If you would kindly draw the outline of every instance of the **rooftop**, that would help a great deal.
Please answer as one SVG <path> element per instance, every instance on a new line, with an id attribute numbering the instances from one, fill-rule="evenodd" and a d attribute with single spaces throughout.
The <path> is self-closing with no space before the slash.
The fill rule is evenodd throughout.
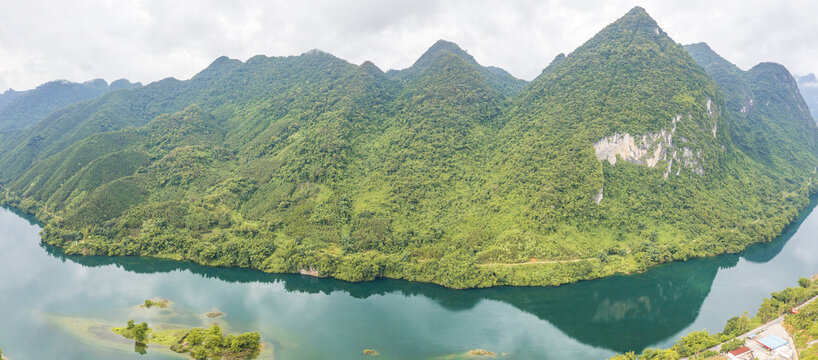
<path id="1" fill-rule="evenodd" d="M 770 335 L 756 341 L 760 344 L 766 348 L 770 350 L 774 350 L 780 347 L 787 345 L 789 342 L 776 335 Z"/>
<path id="2" fill-rule="evenodd" d="M 734 350 L 727 352 L 730 354 L 734 356 L 738 356 L 746 353 L 751 351 L 751 349 L 747 346 L 742 346 Z"/>

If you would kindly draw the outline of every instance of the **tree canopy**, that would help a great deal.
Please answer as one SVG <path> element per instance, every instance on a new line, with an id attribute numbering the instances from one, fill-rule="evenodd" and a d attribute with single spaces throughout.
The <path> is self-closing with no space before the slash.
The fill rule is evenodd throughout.
<path id="1" fill-rule="evenodd" d="M 788 71 L 779 65 L 763 63 L 745 73 L 703 46 L 682 47 L 667 36 L 642 8 L 635 8 L 568 55 L 558 57 L 537 79 L 527 84 L 496 68 L 482 66 L 455 44 L 438 41 L 410 69 L 383 72 L 370 62 L 358 66 L 317 50 L 291 57 L 257 56 L 243 62 L 222 57 L 188 81 L 167 79 L 138 88 L 115 91 L 55 112 L 26 130 L 0 135 L 0 202 L 35 214 L 45 223 L 42 241 L 64 247 L 69 254 L 138 255 L 187 260 L 214 266 L 242 266 L 269 272 L 305 273 L 356 281 L 385 277 L 432 282 L 459 288 L 504 285 L 553 285 L 643 269 L 661 263 L 742 250 L 749 244 L 772 240 L 806 207 L 818 188 L 818 132 Z M 603 156 L 600 143 L 614 144 L 617 153 Z"/>

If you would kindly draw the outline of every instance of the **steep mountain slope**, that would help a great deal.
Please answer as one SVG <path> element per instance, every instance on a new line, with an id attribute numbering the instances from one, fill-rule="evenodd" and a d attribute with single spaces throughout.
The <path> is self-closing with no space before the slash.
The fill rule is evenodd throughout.
<path id="1" fill-rule="evenodd" d="M 733 146 L 729 135 L 722 130 L 729 120 L 722 111 L 724 100 L 716 84 L 677 43 L 673 42 L 641 8 L 635 8 L 564 58 L 560 57 L 526 88 L 509 111 L 509 122 L 500 134 L 491 167 L 495 177 L 484 186 L 487 201 L 481 210 L 494 210 L 483 215 L 495 237 L 481 246 L 477 258 L 490 263 L 520 262 L 529 259 L 589 259 L 564 264 L 572 273 L 605 274 L 613 269 L 634 268 L 706 254 L 735 251 L 752 242 L 773 237 L 805 201 L 803 196 L 796 205 L 789 205 L 780 192 L 768 194 L 769 189 L 780 187 L 783 181 L 762 175 L 757 166 Z M 511 276 L 530 279 L 532 283 L 549 282 L 551 263 L 515 266 Z M 760 201 L 782 211 L 773 215 L 763 213 Z M 799 190 L 804 177 L 788 191 Z M 749 226 L 760 218 L 764 225 Z M 746 209 L 734 212 L 736 206 Z M 492 268 L 499 272 L 502 265 Z"/>
<path id="2" fill-rule="evenodd" d="M 483 77 L 488 84 L 497 91 L 507 96 L 513 95 L 519 92 L 526 85 L 525 81 L 515 78 L 504 70 L 496 67 L 486 67 L 481 65 L 470 55 L 456 44 L 443 40 L 438 40 L 409 68 L 399 71 L 390 71 L 389 75 L 399 78 L 404 78 L 411 77 L 438 63 L 440 57 L 456 57 L 463 61 L 466 65 L 470 66 Z"/>
<path id="3" fill-rule="evenodd" d="M 808 108 L 800 94 L 795 80 L 783 66 L 771 63 L 762 63 L 745 72 L 718 55 L 705 42 L 686 46 L 685 48 L 719 85 L 725 97 L 725 108 L 729 115 L 728 130 L 734 143 L 746 154 L 770 167 L 780 174 L 797 173 L 799 169 L 807 168 L 816 162 L 816 153 L 818 153 L 818 140 L 815 122 L 809 113 Z"/>
<path id="4" fill-rule="evenodd" d="M 103 79 L 97 79 L 81 83 L 75 83 L 62 80 L 45 83 L 32 90 L 17 92 L 10 90 L 0 96 L 0 131 L 4 131 L 25 128 L 35 124 L 57 109 L 79 102 L 97 97 L 107 92 L 124 88 L 138 87 L 142 84 L 133 84 L 124 79 L 118 80 L 110 86 Z"/>
<path id="5" fill-rule="evenodd" d="M 811 114 L 814 119 L 818 119 L 818 80 L 813 73 L 799 77 L 796 79 L 801 93 L 805 100 L 811 111 Z"/>
<path id="6" fill-rule="evenodd" d="M 495 68 L 482 66 L 455 44 L 439 40 L 408 69 L 384 73 L 369 61 L 357 66 L 317 50 L 291 57 L 254 57 L 245 62 L 222 57 L 188 81 L 168 79 L 137 89 L 115 92 L 53 113 L 0 150 L 0 201 L 34 213 L 46 223 L 42 239 L 77 254 L 139 255 L 190 260 L 209 265 L 250 267 L 271 272 L 298 272 L 358 281 L 382 276 L 432 282 L 454 287 L 506 285 L 550 285 L 638 270 L 664 262 L 735 251 L 778 235 L 818 189 L 817 130 L 786 69 L 766 63 L 744 73 L 711 52 L 680 47 L 641 8 L 635 8 L 570 54 L 559 56 L 528 85 Z M 741 111 L 748 96 L 756 104 L 752 111 Z"/>

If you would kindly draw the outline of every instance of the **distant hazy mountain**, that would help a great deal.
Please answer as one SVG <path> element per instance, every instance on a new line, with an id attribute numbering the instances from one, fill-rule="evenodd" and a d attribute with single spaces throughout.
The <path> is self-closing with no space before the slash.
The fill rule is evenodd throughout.
<path id="1" fill-rule="evenodd" d="M 127 88 L 132 88 L 142 86 L 138 83 L 134 84 L 124 79 L 118 80 L 110 85 L 104 80 L 96 79 L 81 83 L 75 83 L 63 80 L 54 81 L 43 84 L 32 90 L 22 91 L 8 90 L 0 95 L 0 131 L 20 129 L 33 125 L 47 116 L 55 110 L 86 100 L 97 97 L 109 91 Z"/>
<path id="2" fill-rule="evenodd" d="M 804 99 L 807 103 L 810 109 L 813 118 L 818 120 L 818 79 L 816 79 L 816 75 L 811 73 L 805 76 L 800 77 L 797 79 L 799 88 Z"/>
<path id="3" fill-rule="evenodd" d="M 117 91 L 53 112 L 35 125 L 0 139 L 0 201 L 34 213 L 44 222 L 43 241 L 66 248 L 68 254 L 141 255 L 187 260 L 209 265 L 250 267 L 270 272 L 304 273 L 356 281 L 385 277 L 433 282 L 458 288 L 500 285 L 551 285 L 641 270 L 660 263 L 736 251 L 779 235 L 818 190 L 818 131 L 790 73 L 781 64 L 763 63 L 743 72 L 703 44 L 684 47 L 672 40 L 643 9 L 636 7 L 569 54 L 557 57 L 529 84 L 497 68 L 483 66 L 455 43 L 435 42 L 410 68 L 385 73 L 369 61 L 358 66 L 318 50 L 287 57 L 256 56 L 244 62 L 221 57 L 188 81 L 167 79 L 128 91 Z"/>
<path id="4" fill-rule="evenodd" d="M 17 91 L 10 89 L 0 94 L 0 112 L 10 103 L 15 99 L 20 96 L 26 93 L 25 91 Z"/>

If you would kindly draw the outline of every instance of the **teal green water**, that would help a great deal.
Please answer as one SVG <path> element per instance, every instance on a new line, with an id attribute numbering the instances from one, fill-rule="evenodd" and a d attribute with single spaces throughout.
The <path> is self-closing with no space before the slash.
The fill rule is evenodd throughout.
<path id="1" fill-rule="evenodd" d="M 815 204 L 775 242 L 750 247 L 745 253 L 664 265 L 641 274 L 608 278 L 557 287 L 453 290 L 434 285 L 391 280 L 357 283 L 290 275 L 274 275 L 240 269 L 209 268 L 182 262 L 142 258 L 74 257 L 39 242 L 39 227 L 21 214 L 0 207 L 0 347 L 9 359 L 155 359 L 178 358 L 149 347 L 146 355 L 135 353 L 132 346 L 95 342 L 61 325 L 60 318 L 91 318 L 100 323 L 123 324 L 133 316 L 137 321 L 160 322 L 202 327 L 214 321 L 201 315 L 216 307 L 228 315 L 218 321 L 234 332 L 259 331 L 264 341 L 274 345 L 276 359 L 360 359 L 364 348 L 378 349 L 382 359 L 426 359 L 459 354 L 477 348 L 493 350 L 509 359 L 603 359 L 615 353 L 670 344 L 687 331 L 705 329 L 718 332 L 728 317 L 755 310 L 768 293 L 796 283 L 798 277 L 818 273 L 818 212 L 810 213 Z M 155 295 L 173 301 L 172 310 L 157 313 L 137 310 L 132 307 Z"/>

